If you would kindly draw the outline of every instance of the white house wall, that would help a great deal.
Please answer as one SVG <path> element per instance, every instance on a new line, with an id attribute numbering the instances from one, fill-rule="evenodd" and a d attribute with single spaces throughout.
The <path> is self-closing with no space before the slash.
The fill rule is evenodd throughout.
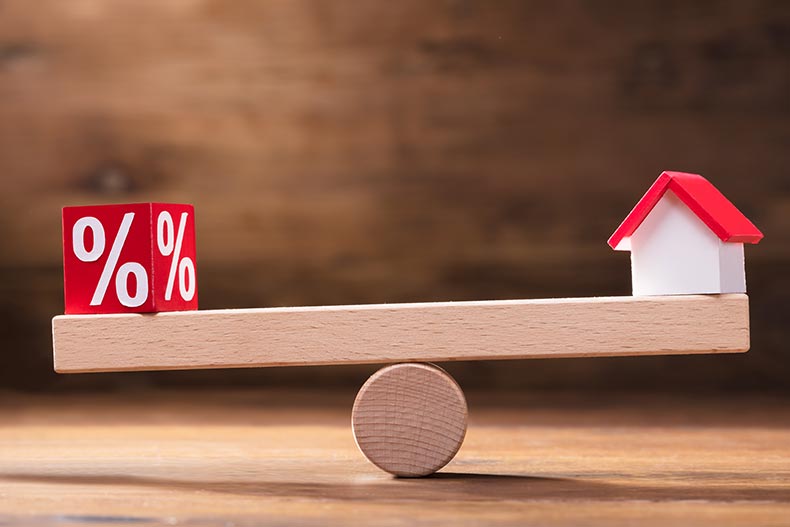
<path id="1" fill-rule="evenodd" d="M 720 242 L 720 284 L 722 293 L 742 293 L 746 292 L 744 256 L 744 247 L 742 243 L 728 243 Z"/>
<path id="2" fill-rule="evenodd" d="M 722 255 L 728 261 L 727 268 L 731 280 L 730 266 L 735 269 L 736 251 L 722 246 L 739 244 L 725 244 L 671 191 L 667 191 L 631 237 L 632 282 L 634 295 L 649 295 L 715 293 L 722 293 L 721 268 Z"/>

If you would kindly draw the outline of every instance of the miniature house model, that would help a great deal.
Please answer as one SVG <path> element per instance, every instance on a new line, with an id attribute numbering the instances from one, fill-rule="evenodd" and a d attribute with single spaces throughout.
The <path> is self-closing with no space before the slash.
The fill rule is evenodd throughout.
<path id="1" fill-rule="evenodd" d="M 741 212 L 708 181 L 700 175 L 676 172 L 663 172 L 607 242 L 613 249 L 631 251 L 632 283 L 633 295 L 652 295 L 742 293 L 746 292 L 743 243 L 758 243 L 764 236 Z"/>

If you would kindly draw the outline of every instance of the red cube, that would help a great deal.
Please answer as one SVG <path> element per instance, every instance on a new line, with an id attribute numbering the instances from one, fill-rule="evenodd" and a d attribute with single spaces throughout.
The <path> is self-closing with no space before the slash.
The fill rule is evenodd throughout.
<path id="1" fill-rule="evenodd" d="M 62 211 L 65 307 L 66 314 L 145 312 L 192 310 L 198 307 L 194 210 L 193 205 L 153 203 L 66 207 Z"/>

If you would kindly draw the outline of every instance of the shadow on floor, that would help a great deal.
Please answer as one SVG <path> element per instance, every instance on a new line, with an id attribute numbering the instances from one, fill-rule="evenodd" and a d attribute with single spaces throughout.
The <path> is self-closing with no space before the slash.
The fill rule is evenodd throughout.
<path id="1" fill-rule="evenodd" d="M 699 500 L 728 502 L 733 501 L 757 501 L 790 502 L 790 492 L 781 488 L 762 487 L 758 484 L 726 485 L 726 474 L 688 474 L 683 483 L 667 481 L 662 485 L 652 484 L 648 481 L 629 483 L 614 483 L 588 478 L 557 478 L 512 474 L 478 474 L 443 472 L 424 478 L 394 478 L 383 474 L 379 477 L 355 481 L 287 481 L 287 476 L 281 481 L 193 481 L 153 477 L 118 475 L 96 475 L 0 474 L 0 480 L 63 485 L 127 486 L 208 492 L 233 495 L 288 498 L 375 501 L 415 500 L 424 502 L 454 500 L 479 501 L 587 500 L 600 501 L 641 500 L 658 501 Z"/>

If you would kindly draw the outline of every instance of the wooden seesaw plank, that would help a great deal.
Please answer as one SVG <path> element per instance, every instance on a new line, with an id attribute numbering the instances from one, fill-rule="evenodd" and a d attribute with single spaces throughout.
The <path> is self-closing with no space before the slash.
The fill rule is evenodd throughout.
<path id="1" fill-rule="evenodd" d="M 702 296 L 615 297 L 306 307 L 189 311 L 152 314 L 66 315 L 53 318 L 53 338 L 55 369 L 59 372 L 158 370 L 377 363 L 412 361 L 438 361 L 742 352 L 749 348 L 748 297 L 744 294 Z"/>

